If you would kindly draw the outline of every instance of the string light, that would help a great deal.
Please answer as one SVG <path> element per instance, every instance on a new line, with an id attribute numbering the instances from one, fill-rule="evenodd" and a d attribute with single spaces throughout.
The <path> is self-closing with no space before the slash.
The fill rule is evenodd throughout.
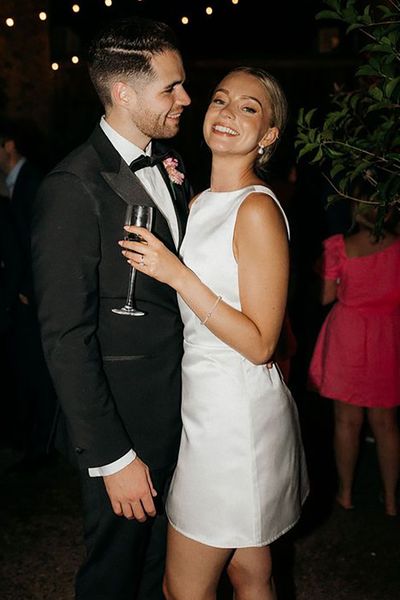
<path id="1" fill-rule="evenodd" d="M 113 6 L 112 5 L 112 0 L 105 0 L 105 2 L 104 2 L 107 7 Z"/>
<path id="2" fill-rule="evenodd" d="M 239 0 L 232 0 L 232 4 L 237 5 L 239 2 Z"/>
<path id="3" fill-rule="evenodd" d="M 213 12 L 212 6 L 211 8 L 210 6 L 206 8 L 206 13 L 207 15 L 211 15 Z"/>
<path id="4" fill-rule="evenodd" d="M 47 19 L 47 15 L 46 12 L 43 11 L 39 13 L 39 18 L 41 21 L 45 21 Z"/>
<path id="5" fill-rule="evenodd" d="M 185 16 L 181 18 L 181 21 L 183 25 L 187 25 L 189 22 L 189 21 L 188 17 Z"/>
<path id="6" fill-rule="evenodd" d="M 72 11 L 76 13 L 78 13 L 80 10 L 80 6 L 78 4 L 74 4 L 72 7 Z"/>
<path id="7" fill-rule="evenodd" d="M 79 57 L 75 55 L 73 56 L 72 56 L 71 60 L 73 64 L 78 64 L 79 62 Z"/>
<path id="8" fill-rule="evenodd" d="M 51 66 L 52 70 L 57 71 L 59 68 L 59 64 L 57 62 L 53 62 Z"/>
<path id="9" fill-rule="evenodd" d="M 5 22 L 8 27 L 13 27 L 15 23 L 13 18 L 7 18 Z"/>

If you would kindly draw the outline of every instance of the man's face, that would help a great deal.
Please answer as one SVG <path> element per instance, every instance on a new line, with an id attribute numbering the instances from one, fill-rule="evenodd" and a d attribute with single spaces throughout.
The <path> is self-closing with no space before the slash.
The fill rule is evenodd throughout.
<path id="1" fill-rule="evenodd" d="M 177 52 L 168 50 L 152 57 L 152 65 L 155 76 L 147 81 L 139 88 L 135 89 L 136 100 L 131 110 L 131 118 L 135 126 L 141 133 L 149 138 L 164 139 L 175 137 L 179 129 L 181 115 L 185 107 L 189 105 L 191 101 L 183 86 L 185 74 L 181 58 Z"/>

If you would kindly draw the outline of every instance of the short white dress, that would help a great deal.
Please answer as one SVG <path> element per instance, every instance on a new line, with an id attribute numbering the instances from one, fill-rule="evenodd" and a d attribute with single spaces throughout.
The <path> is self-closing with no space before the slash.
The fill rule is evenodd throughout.
<path id="1" fill-rule="evenodd" d="M 277 367 L 256 366 L 211 333 L 181 299 L 180 308 L 184 326 L 184 340 L 182 408 L 183 429 L 178 461 L 166 505 L 167 516 L 172 526 L 186 537 L 214 547 L 227 548 L 253 547 L 267 545 L 293 527 L 299 518 L 302 504 L 308 494 L 308 481 L 296 407 Z M 238 284 L 238 271 L 232 248 L 234 228 L 239 207 L 251 192 L 261 192 L 269 195 L 278 203 L 272 191 L 265 186 L 255 185 L 231 192 L 203 192 L 192 206 L 181 251 L 184 262 L 211 289 L 233 307 L 241 309 Z"/>

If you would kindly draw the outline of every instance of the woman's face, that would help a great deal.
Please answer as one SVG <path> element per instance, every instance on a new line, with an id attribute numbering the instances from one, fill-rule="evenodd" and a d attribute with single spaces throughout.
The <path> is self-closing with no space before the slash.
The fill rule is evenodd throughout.
<path id="1" fill-rule="evenodd" d="M 205 141 L 214 154 L 245 155 L 255 155 L 260 143 L 266 146 L 274 141 L 278 133 L 277 128 L 269 128 L 271 110 L 268 96 L 262 83 L 254 76 L 243 72 L 236 72 L 230 74 L 221 81 L 214 92 L 204 120 L 203 131 Z"/>

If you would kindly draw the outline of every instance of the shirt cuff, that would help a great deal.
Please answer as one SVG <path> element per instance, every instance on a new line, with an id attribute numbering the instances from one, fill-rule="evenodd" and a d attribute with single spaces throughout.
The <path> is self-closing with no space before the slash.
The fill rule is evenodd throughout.
<path id="1" fill-rule="evenodd" d="M 103 466 L 94 468 L 89 468 L 88 471 L 90 477 L 96 477 L 113 475 L 127 466 L 136 458 L 136 454 L 131 448 L 126 454 L 117 460 L 113 462 Z"/>

